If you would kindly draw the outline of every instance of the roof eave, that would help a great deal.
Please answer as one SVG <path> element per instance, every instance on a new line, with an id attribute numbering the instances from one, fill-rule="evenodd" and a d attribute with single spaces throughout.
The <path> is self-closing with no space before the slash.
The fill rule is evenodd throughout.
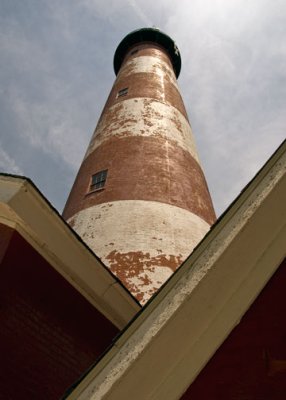
<path id="1" fill-rule="evenodd" d="M 248 309 L 285 257 L 286 217 L 286 143 L 284 143 L 265 165 L 255 178 L 246 188 L 177 272 L 147 305 L 123 334 L 118 339 L 110 350 L 81 381 L 75 389 L 66 398 L 70 400 L 112 399 L 131 398 L 141 399 L 152 398 L 165 400 L 179 398 L 191 383 Z"/>
<path id="2" fill-rule="evenodd" d="M 0 222 L 18 231 L 24 239 L 32 245 L 48 262 L 92 304 L 121 330 L 141 308 L 139 304 L 120 282 L 100 261 L 36 188 L 28 178 L 4 174 L 0 174 Z"/>

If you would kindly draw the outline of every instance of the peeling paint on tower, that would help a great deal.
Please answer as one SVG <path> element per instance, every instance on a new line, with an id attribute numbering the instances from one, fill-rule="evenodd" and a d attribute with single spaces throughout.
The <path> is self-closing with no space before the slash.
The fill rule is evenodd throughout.
<path id="1" fill-rule="evenodd" d="M 200 163 L 189 122 L 176 80 L 180 71 L 181 62 L 180 55 L 172 39 L 156 29 L 146 28 L 127 35 L 119 45 L 115 53 L 114 66 L 117 76 L 89 146 L 66 205 L 63 215 L 83 239 L 138 300 L 143 304 L 148 300 L 180 265 L 206 233 L 215 219 L 214 210 Z M 106 179 L 101 178 L 100 171 L 107 171 Z"/>

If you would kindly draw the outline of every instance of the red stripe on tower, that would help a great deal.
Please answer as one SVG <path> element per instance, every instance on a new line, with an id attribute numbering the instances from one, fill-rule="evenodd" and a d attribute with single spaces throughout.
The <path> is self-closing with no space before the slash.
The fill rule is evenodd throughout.
<path id="1" fill-rule="evenodd" d="M 181 264 L 206 233 L 216 218 L 202 169 L 198 157 L 191 129 L 176 79 L 180 73 L 181 61 L 179 52 L 173 40 L 155 28 L 145 28 L 133 32 L 126 36 L 119 45 L 115 53 L 114 66 L 117 77 L 88 148 L 67 202 L 63 215 L 91 248 L 143 305 L 151 296 Z"/>

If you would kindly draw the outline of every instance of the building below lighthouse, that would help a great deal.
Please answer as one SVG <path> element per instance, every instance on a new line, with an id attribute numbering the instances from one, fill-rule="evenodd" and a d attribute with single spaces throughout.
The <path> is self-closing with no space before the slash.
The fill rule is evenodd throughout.
<path id="1" fill-rule="evenodd" d="M 181 65 L 180 53 L 173 40 L 165 34 L 154 28 L 145 28 L 130 33 L 119 44 L 114 57 L 114 68 L 117 76 L 79 171 L 65 208 L 63 215 L 68 222 L 102 261 L 122 282 L 143 305 L 182 263 L 207 232 L 215 220 L 215 214 L 195 145 L 192 132 L 177 83 Z"/>

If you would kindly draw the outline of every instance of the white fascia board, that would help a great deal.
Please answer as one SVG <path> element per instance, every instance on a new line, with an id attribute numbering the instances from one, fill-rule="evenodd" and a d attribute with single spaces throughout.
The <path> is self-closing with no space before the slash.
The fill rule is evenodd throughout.
<path id="1" fill-rule="evenodd" d="M 120 329 L 124 328 L 129 321 L 141 308 L 139 304 L 107 269 L 94 255 L 74 232 L 29 181 L 25 178 L 6 175 L 0 175 L 0 222 L 16 230 L 69 282 L 96 308 Z"/>
<path id="2" fill-rule="evenodd" d="M 109 351 L 79 383 L 66 398 L 70 400 L 99 400 L 103 399 L 114 400 L 133 398 L 140 400 L 168 400 L 179 399 L 217 349 L 246 312 L 285 257 L 286 225 L 286 144 L 284 143 L 272 157 L 181 267 L 147 305 Z"/>

